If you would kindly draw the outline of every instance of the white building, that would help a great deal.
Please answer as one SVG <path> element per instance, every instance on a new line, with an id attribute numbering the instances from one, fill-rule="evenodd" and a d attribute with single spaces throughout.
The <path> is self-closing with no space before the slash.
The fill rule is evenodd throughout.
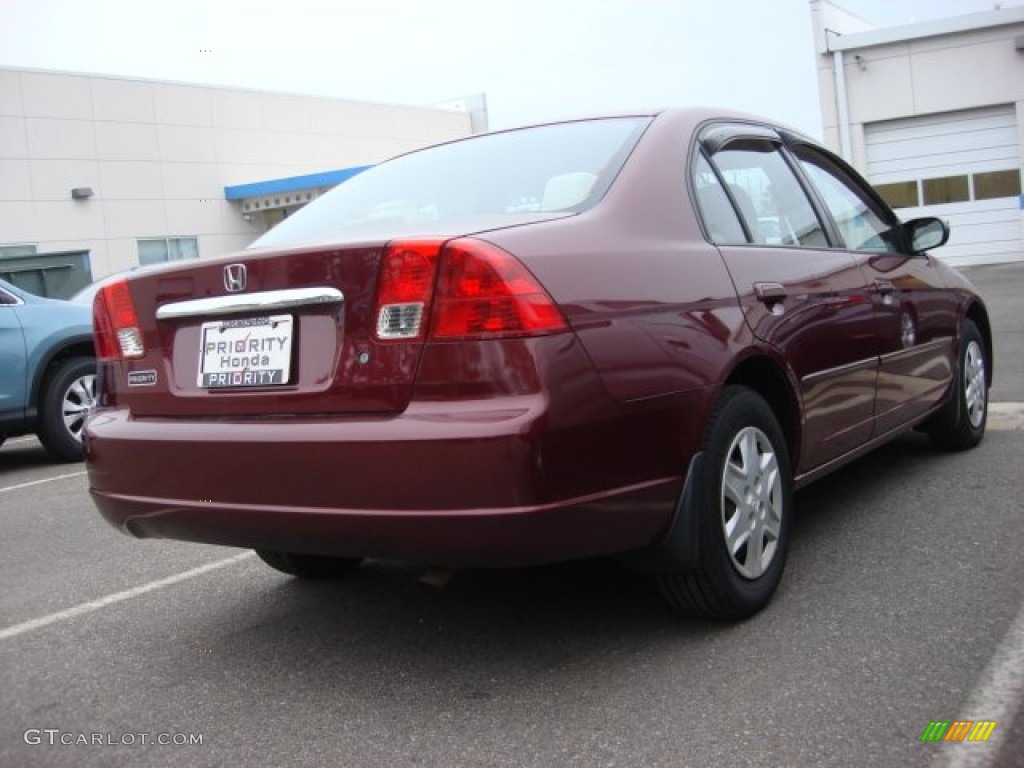
<path id="1" fill-rule="evenodd" d="M 17 258 L 53 252 L 86 251 L 92 279 L 139 264 L 178 258 L 214 256 L 242 248 L 289 212 L 364 167 L 417 147 L 470 134 L 472 116 L 468 111 L 377 104 L 245 90 L 72 73 L 0 68 L 0 273 L 9 273 Z"/>
<path id="2" fill-rule="evenodd" d="M 878 30 L 827 0 L 810 0 L 819 66 L 820 96 L 826 142 L 862 172 L 895 207 L 903 220 L 932 214 L 951 222 L 951 240 L 935 254 L 955 265 L 1024 261 L 1024 199 L 1021 184 L 1024 138 L 1024 8 L 1018 7 Z"/>

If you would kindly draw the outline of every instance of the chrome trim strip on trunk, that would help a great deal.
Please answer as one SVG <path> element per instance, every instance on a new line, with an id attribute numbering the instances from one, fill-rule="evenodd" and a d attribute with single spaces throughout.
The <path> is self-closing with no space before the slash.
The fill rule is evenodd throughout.
<path id="1" fill-rule="evenodd" d="M 215 316 L 248 313 L 263 313 L 304 306 L 312 306 L 328 304 L 344 304 L 344 296 L 340 290 L 328 287 L 291 289 L 245 294 L 237 294 L 184 301 L 167 304 L 157 308 L 156 317 L 161 320 L 203 316 Z"/>

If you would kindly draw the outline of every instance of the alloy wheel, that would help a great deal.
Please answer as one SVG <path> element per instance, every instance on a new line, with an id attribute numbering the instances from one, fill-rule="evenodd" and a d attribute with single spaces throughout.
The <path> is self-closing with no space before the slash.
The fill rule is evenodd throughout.
<path id="1" fill-rule="evenodd" d="M 986 388 L 986 377 L 983 353 L 979 344 L 975 340 L 971 340 L 968 345 L 964 360 L 964 399 L 970 421 L 973 427 L 978 428 L 981 424 L 985 414 L 987 393 Z"/>
<path id="2" fill-rule="evenodd" d="M 80 442 L 82 438 L 82 431 L 87 418 L 94 409 L 96 404 L 95 391 L 95 375 L 89 374 L 74 380 L 64 393 L 62 404 L 62 412 L 63 422 L 69 434 L 76 440 Z"/>
<path id="3" fill-rule="evenodd" d="M 783 506 L 782 481 L 775 450 L 767 436 L 758 428 L 748 426 L 738 432 L 731 443 L 723 471 L 721 501 L 721 516 L 726 545 L 733 566 L 746 579 L 755 579 L 761 576 L 770 565 L 777 551 L 782 522 Z"/>

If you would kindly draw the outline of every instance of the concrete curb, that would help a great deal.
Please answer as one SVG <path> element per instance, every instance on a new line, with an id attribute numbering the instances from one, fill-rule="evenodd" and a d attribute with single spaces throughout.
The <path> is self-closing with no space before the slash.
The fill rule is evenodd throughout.
<path id="1" fill-rule="evenodd" d="M 1024 403 L 1010 402 L 990 402 L 989 407 L 987 428 L 994 430 L 1024 430 Z"/>

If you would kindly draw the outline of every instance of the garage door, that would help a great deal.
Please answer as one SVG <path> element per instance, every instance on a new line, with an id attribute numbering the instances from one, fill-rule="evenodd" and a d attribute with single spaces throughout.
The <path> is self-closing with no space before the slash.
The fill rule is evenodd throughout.
<path id="1" fill-rule="evenodd" d="M 951 222 L 950 242 L 935 254 L 954 266 L 1024 260 L 1024 223 L 1021 208 L 1021 163 L 1015 108 L 1011 105 L 875 123 L 865 126 L 868 177 L 905 221 L 920 216 L 937 216 Z"/>

